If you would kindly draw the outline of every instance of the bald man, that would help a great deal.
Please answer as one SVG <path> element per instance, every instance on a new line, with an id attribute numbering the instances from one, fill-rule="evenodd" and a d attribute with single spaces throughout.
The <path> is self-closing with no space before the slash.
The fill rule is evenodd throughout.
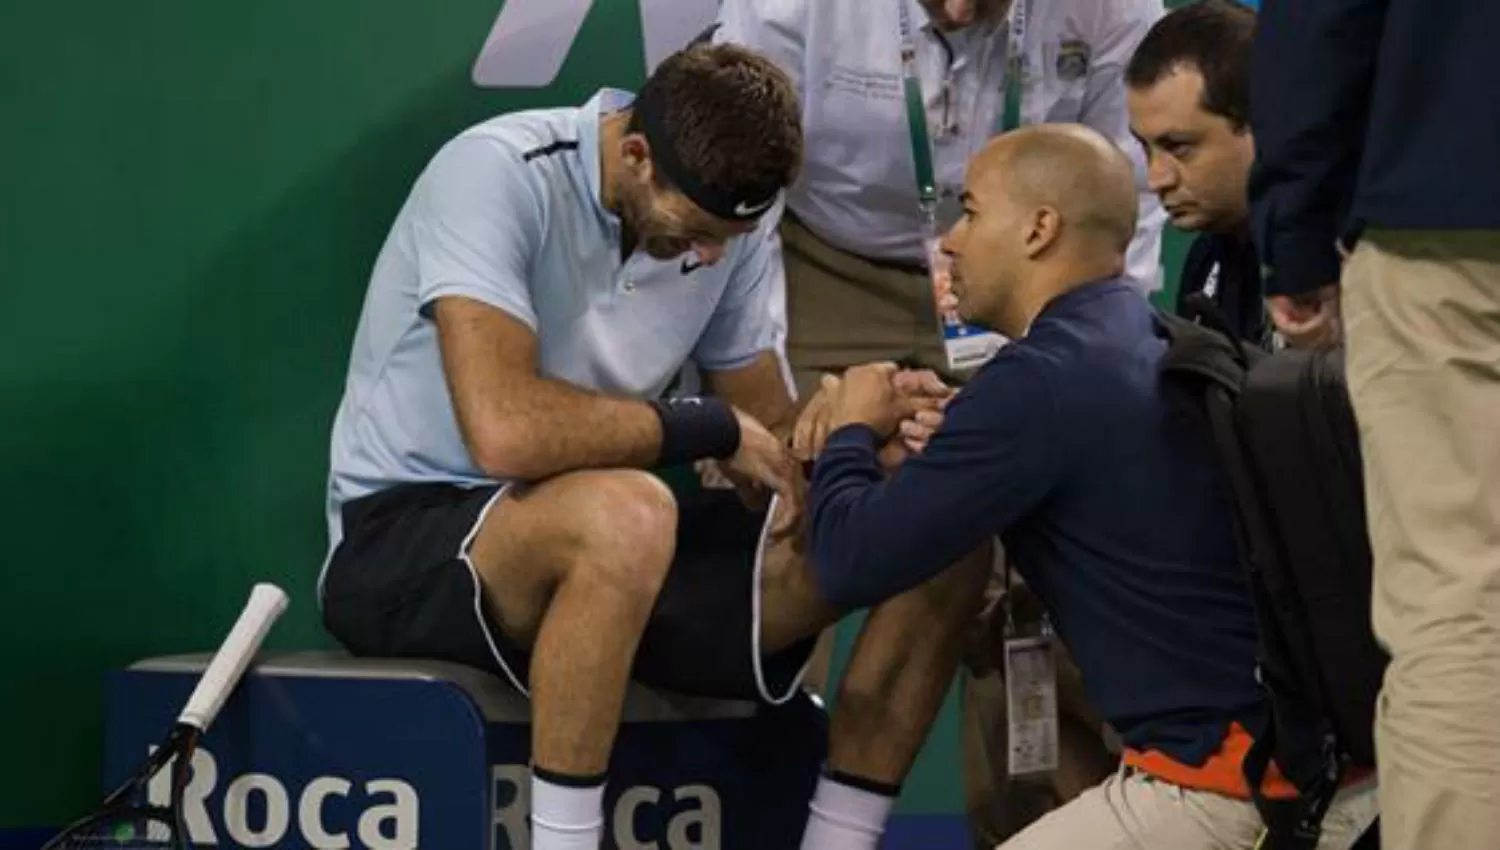
<path id="1" fill-rule="evenodd" d="M 923 448 L 896 464 L 876 456 L 910 411 L 890 364 L 857 367 L 828 393 L 828 434 L 811 480 L 811 545 L 821 589 L 844 605 L 867 604 L 928 580 L 964 553 L 998 534 L 1017 571 L 1042 601 L 1079 668 L 1090 699 L 1127 747 L 1120 771 L 1003 844 L 1005 850 L 1126 847 L 1178 850 L 1252 847 L 1262 828 L 1239 762 L 1267 715 L 1255 678 L 1256 632 L 1252 606 L 1236 550 L 1230 507 L 1204 424 L 1158 380 L 1165 345 L 1152 310 L 1122 278 L 1136 207 L 1129 162 L 1107 140 L 1085 127 L 1043 125 L 1000 136 L 973 158 L 966 175 L 963 218 L 944 238 L 944 251 L 953 259 L 955 307 L 965 320 L 997 330 L 1013 340 L 946 405 L 943 420 Z M 1373 789 L 1358 785 L 1340 794 L 1325 824 L 1321 849 L 1347 848 L 1374 817 Z M 1263 789 L 1275 797 L 1290 789 L 1275 773 Z"/>

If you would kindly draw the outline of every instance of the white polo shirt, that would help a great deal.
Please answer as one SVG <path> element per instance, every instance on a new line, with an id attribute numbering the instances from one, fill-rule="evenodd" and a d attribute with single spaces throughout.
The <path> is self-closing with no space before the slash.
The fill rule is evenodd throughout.
<path id="1" fill-rule="evenodd" d="M 1004 110 L 1009 19 L 945 34 L 935 28 L 918 0 L 722 0 L 714 41 L 740 43 L 768 56 L 792 76 L 802 96 L 806 154 L 802 177 L 787 197 L 787 207 L 809 228 L 834 246 L 867 258 L 910 264 L 923 263 L 914 168 L 904 105 L 900 54 L 899 3 L 908 5 L 914 32 L 917 70 L 927 109 L 936 176 L 942 192 L 960 193 L 967 162 L 997 130 Z M 1029 69 L 1022 102 L 1022 123 L 1067 122 L 1089 125 L 1113 140 L 1135 163 L 1141 199 L 1139 229 L 1129 254 L 1128 275 L 1145 290 L 1159 288 L 1160 236 L 1166 217 L 1146 183 L 1144 156 L 1129 131 L 1122 71 L 1140 40 L 1164 11 L 1160 0 L 1030 0 L 1024 46 Z"/>
<path id="2" fill-rule="evenodd" d="M 376 261 L 355 337 L 344 395 L 333 427 L 327 504 L 331 546 L 340 540 L 342 504 L 403 482 L 447 482 L 463 486 L 498 483 L 476 466 L 462 439 L 444 377 L 431 306 L 441 296 L 462 296 L 493 306 L 523 322 L 538 334 L 542 375 L 618 396 L 646 398 L 661 396 L 686 362 L 711 371 L 744 366 L 769 349 L 784 360 L 785 298 L 781 263 L 770 238 L 777 216 L 768 214 L 753 233 L 731 240 L 725 256 L 715 264 L 689 268 L 682 258 L 660 262 L 639 251 L 621 262 L 620 220 L 600 202 L 599 119 L 631 102 L 627 93 L 604 89 L 581 107 L 528 111 L 498 117 L 466 131 L 443 147 L 417 180 Z"/>

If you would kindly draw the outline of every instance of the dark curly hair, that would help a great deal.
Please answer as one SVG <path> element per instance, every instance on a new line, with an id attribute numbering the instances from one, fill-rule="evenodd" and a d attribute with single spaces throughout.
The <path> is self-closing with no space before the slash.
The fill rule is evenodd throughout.
<path id="1" fill-rule="evenodd" d="M 800 102 L 790 78 L 766 57 L 745 48 L 731 44 L 711 45 L 698 43 L 668 57 L 653 72 L 640 91 L 626 131 L 659 135 L 654 143 L 671 145 L 670 157 L 699 184 L 720 195 L 741 199 L 765 199 L 795 182 L 804 152 Z M 653 127 L 645 126 L 642 116 L 649 110 Z"/>

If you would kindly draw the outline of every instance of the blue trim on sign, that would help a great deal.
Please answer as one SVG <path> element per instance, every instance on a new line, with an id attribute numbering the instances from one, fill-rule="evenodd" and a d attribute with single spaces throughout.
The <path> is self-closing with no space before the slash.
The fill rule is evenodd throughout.
<path id="1" fill-rule="evenodd" d="M 58 832 L 58 828 L 38 827 L 32 828 L 8 828 L 0 829 L 0 850 L 37 850 Z"/>
<path id="2" fill-rule="evenodd" d="M 960 814 L 898 815 L 892 817 L 880 846 L 882 850 L 972 850 L 973 844 L 966 818 Z M 0 850 L 37 850 L 56 833 L 56 828 L 0 828 Z"/>
<path id="3" fill-rule="evenodd" d="M 890 819 L 879 850 L 974 850 L 974 843 L 967 819 L 964 814 L 941 814 L 903 815 L 897 814 Z"/>

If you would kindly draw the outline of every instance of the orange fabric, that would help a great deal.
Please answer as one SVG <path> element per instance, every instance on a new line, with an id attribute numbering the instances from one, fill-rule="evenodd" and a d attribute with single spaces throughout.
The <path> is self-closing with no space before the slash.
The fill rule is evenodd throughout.
<path id="1" fill-rule="evenodd" d="M 1221 794 L 1239 799 L 1250 800 L 1251 796 L 1248 783 L 1243 774 L 1243 762 L 1253 742 L 1252 737 L 1242 725 L 1235 721 L 1231 726 L 1220 748 L 1201 766 L 1186 765 L 1158 750 L 1140 751 L 1128 748 L 1123 756 L 1125 764 L 1160 779 L 1182 787 Z M 1274 761 L 1268 767 L 1262 787 L 1263 796 L 1272 799 L 1290 799 L 1298 796 L 1297 790 L 1283 775 Z"/>
<path id="2" fill-rule="evenodd" d="M 1194 767 L 1177 761 L 1158 750 L 1140 751 L 1128 748 L 1123 756 L 1125 764 L 1160 779 L 1182 787 L 1216 793 L 1244 800 L 1251 799 L 1250 789 L 1243 772 L 1243 762 L 1254 740 L 1242 725 L 1234 722 L 1219 749 L 1201 766 Z M 1299 796 L 1295 786 L 1285 778 L 1273 760 L 1268 766 L 1261 790 L 1267 799 L 1291 799 Z M 1373 772 L 1368 769 L 1358 769 L 1347 772 L 1342 784 L 1348 786 L 1366 778 Z"/>

